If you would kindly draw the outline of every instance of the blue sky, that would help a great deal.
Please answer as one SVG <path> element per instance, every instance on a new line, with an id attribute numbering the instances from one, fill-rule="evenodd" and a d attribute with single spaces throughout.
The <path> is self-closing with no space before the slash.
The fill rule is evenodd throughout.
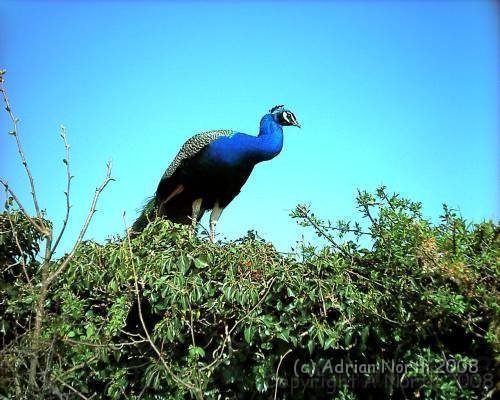
<path id="1" fill-rule="evenodd" d="M 217 228 L 222 237 L 236 238 L 253 229 L 285 251 L 304 233 L 287 215 L 298 203 L 309 203 L 317 215 L 334 219 L 354 217 L 356 188 L 372 190 L 379 184 L 423 203 L 426 215 L 436 220 L 443 202 L 460 209 L 463 215 L 477 222 L 498 217 L 498 10 L 495 1 L 340 1 L 336 2 L 264 1 L 220 2 L 140 1 L 3 1 L 0 5 L 1 68 L 7 69 L 7 87 L 15 112 L 21 118 L 20 131 L 42 204 L 58 227 L 64 215 L 65 170 L 62 161 L 64 151 L 58 133 L 60 123 L 66 126 L 72 149 L 73 189 L 71 222 L 63 249 L 73 242 L 85 217 L 94 189 L 104 176 L 107 159 L 112 157 L 114 181 L 103 195 L 87 237 L 101 240 L 123 230 L 122 211 L 131 223 L 144 199 L 155 191 L 158 180 L 184 141 L 198 131 L 222 128 L 257 134 L 260 117 L 274 104 L 284 104 L 294 111 L 303 129 L 286 128 L 284 150 L 277 158 L 257 166 L 242 192 L 224 212 Z M 28 204 L 27 182 L 17 156 L 6 113 L 0 115 L 1 174 Z"/>

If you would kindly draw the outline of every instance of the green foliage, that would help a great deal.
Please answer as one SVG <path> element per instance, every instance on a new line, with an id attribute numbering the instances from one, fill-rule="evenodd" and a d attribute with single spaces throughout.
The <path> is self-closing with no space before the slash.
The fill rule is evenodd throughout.
<path id="1" fill-rule="evenodd" d="M 379 189 L 374 194 L 360 192 L 356 202 L 362 217 L 361 221 L 323 221 L 301 205 L 291 215 L 303 225 L 311 227 L 326 243 L 317 247 L 303 243 L 294 254 L 283 254 L 252 233 L 237 241 L 215 245 L 190 235 L 188 229 L 158 219 L 137 237 L 100 244 L 84 241 L 63 274 L 59 275 L 48 295 L 42 332 L 40 382 L 37 393 L 27 393 L 28 345 L 38 278 L 35 255 L 40 238 L 10 212 L 20 234 L 31 281 L 22 274 L 13 274 L 2 288 L 3 371 L 0 392 L 4 397 L 48 398 L 77 393 L 109 399 L 270 398 L 291 399 L 355 399 L 378 398 L 483 399 L 494 387 L 495 356 L 499 352 L 498 325 L 499 226 L 491 222 L 469 224 L 446 206 L 439 225 L 421 217 L 421 205 Z M 2 276 L 19 257 L 11 234 L 5 232 L 0 237 L 0 257 L 6 261 Z"/>
<path id="2" fill-rule="evenodd" d="M 28 328 L 28 324 L 33 315 L 33 306 L 36 301 L 36 291 L 33 290 L 31 278 L 39 274 L 40 265 L 36 257 L 40 250 L 40 242 L 43 238 L 39 231 L 33 225 L 20 211 L 13 211 L 0 213 L 0 334 L 4 345 L 25 332 Z M 7 358 L 0 354 L 0 368 L 5 368 Z"/>
<path id="3" fill-rule="evenodd" d="M 13 211 L 8 213 L 4 212 L 0 214 L 0 250 L 0 265 L 20 265 L 23 260 L 32 262 L 40 249 L 39 243 L 43 238 L 41 234 L 33 226 L 21 211 Z"/>

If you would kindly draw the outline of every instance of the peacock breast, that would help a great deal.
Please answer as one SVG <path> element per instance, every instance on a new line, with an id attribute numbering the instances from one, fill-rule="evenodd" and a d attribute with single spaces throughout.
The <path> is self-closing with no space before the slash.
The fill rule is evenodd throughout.
<path id="1" fill-rule="evenodd" d="M 230 137 L 221 137 L 209 144 L 203 152 L 203 160 L 207 165 L 213 168 L 235 168 L 253 165 L 252 155 L 255 151 L 255 145 L 252 139 L 256 138 L 244 134 L 236 133 Z"/>

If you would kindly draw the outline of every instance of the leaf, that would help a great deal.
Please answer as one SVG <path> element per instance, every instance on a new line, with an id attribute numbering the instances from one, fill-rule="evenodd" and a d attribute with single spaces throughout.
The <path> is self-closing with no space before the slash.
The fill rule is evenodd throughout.
<path id="1" fill-rule="evenodd" d="M 345 336 L 344 338 L 344 342 L 345 346 L 349 346 L 351 343 L 353 334 L 352 331 L 348 331 Z"/>
<path id="2" fill-rule="evenodd" d="M 285 330 L 281 330 L 277 335 L 277 337 L 287 342 L 291 341 L 290 340 L 290 331 L 287 329 L 283 329 Z"/>
<path id="3" fill-rule="evenodd" d="M 319 328 L 316 333 L 316 337 L 318 338 L 319 344 L 323 347 L 324 347 L 325 339 L 324 333 L 322 329 L 320 328 Z"/>
<path id="4" fill-rule="evenodd" d="M 309 339 L 307 343 L 307 347 L 310 354 L 312 354 L 314 350 L 314 343 L 313 339 Z"/>
<path id="5" fill-rule="evenodd" d="M 189 355 L 194 358 L 203 357 L 205 356 L 205 352 L 203 348 L 195 346 L 190 346 L 189 351 Z"/>
<path id="6" fill-rule="evenodd" d="M 250 325 L 249 325 L 244 328 L 244 338 L 247 343 L 250 344 L 254 335 L 254 328 Z"/>
<path id="7" fill-rule="evenodd" d="M 86 334 L 87 338 L 89 338 L 93 336 L 94 334 L 94 326 L 92 324 L 88 324 L 90 325 L 87 325 L 86 330 Z"/>
<path id="8" fill-rule="evenodd" d="M 332 337 L 327 337 L 327 338 L 324 343 L 324 349 L 326 350 L 332 347 L 335 342 L 336 344 L 336 338 Z"/>
<path id="9" fill-rule="evenodd" d="M 193 258 L 193 260 L 195 268 L 200 269 L 205 269 L 208 265 L 208 263 L 207 262 L 202 260 L 198 258 Z"/>

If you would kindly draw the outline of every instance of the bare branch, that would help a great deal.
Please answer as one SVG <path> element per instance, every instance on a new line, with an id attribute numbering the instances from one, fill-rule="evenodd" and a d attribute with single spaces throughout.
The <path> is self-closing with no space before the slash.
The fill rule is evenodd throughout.
<path id="1" fill-rule="evenodd" d="M 35 219 L 32 218 L 28 213 L 18 197 L 17 196 L 13 190 L 12 190 L 7 182 L 0 178 L 0 182 L 4 187 L 5 191 L 10 195 L 21 211 L 33 226 L 36 230 L 45 235 L 46 233 L 46 229 L 45 227 L 38 224 Z"/>
<path id="2" fill-rule="evenodd" d="M 17 196 L 10 188 L 7 182 L 0 179 L 0 183 L 4 186 L 7 196 L 12 198 L 23 214 L 34 228 L 45 237 L 45 251 L 41 269 L 41 277 L 38 298 L 35 308 L 35 321 L 31 339 L 31 347 L 32 355 L 29 370 L 29 386 L 37 386 L 36 375 L 39 364 L 39 359 L 41 328 L 45 312 L 45 302 L 50 285 L 57 276 L 62 273 L 74 256 L 78 247 L 81 243 L 96 209 L 97 202 L 102 192 L 111 180 L 111 161 L 107 165 L 107 174 L 101 185 L 96 190 L 88 214 L 71 251 L 62 261 L 57 269 L 51 273 L 50 268 L 52 257 L 59 244 L 68 224 L 70 209 L 70 186 L 72 177 L 70 172 L 69 157 L 69 151 L 70 147 L 66 139 L 65 127 L 61 127 L 61 135 L 66 151 L 66 157 L 63 161 L 66 165 L 67 178 L 66 203 L 66 214 L 63 221 L 63 225 L 52 247 L 53 231 L 50 225 L 44 221 L 39 205 L 35 189 L 34 181 L 22 147 L 17 128 L 18 120 L 14 115 L 4 87 L 4 77 L 5 71 L 0 70 L 0 91 L 2 95 L 6 110 L 9 115 L 13 125 L 13 129 L 10 133 L 15 137 L 19 155 L 29 180 L 33 202 L 36 212 L 36 217 L 31 217 Z M 15 232 L 14 225 L 9 218 L 16 240 L 16 244 L 20 249 L 20 244 Z M 83 398 L 85 397 L 61 380 L 61 382 Z M 28 281 L 29 277 L 25 271 Z"/>
<path id="3" fill-rule="evenodd" d="M 72 386 L 58 377 L 54 375 L 53 374 L 53 378 L 61 384 L 69 389 L 82 399 L 87 400 L 89 400 L 89 398 L 84 395 Z"/>
<path id="4" fill-rule="evenodd" d="M 35 324 L 33 334 L 33 355 L 30 367 L 29 378 L 31 385 L 36 386 L 36 371 L 38 364 L 37 345 L 41 332 L 42 321 L 45 313 L 45 300 L 50 286 L 52 282 L 67 266 L 75 254 L 76 250 L 82 241 L 92 218 L 96 210 L 96 206 L 99 198 L 102 192 L 111 180 L 111 162 L 108 162 L 106 176 L 103 182 L 96 190 L 86 220 L 72 249 L 62 262 L 58 269 L 49 275 L 49 267 L 52 255 L 51 250 L 52 233 L 51 229 L 46 236 L 46 247 L 44 261 L 42 265 L 42 271 L 41 284 L 38 301 L 35 310 Z"/>
<path id="5" fill-rule="evenodd" d="M 62 160 L 66 166 L 67 178 L 67 187 L 65 192 L 66 202 L 66 211 L 65 216 L 63 221 L 63 225 L 50 252 L 50 256 L 52 256 L 56 250 L 63 235 L 67 226 L 69 220 L 69 216 L 71 207 L 70 202 L 70 195 L 71 181 L 73 177 L 70 171 L 70 147 L 67 141 L 65 126 L 61 126 L 61 130 L 60 135 L 63 141 L 66 153 L 65 159 Z"/>
<path id="6" fill-rule="evenodd" d="M 13 125 L 13 129 L 10 133 L 15 137 L 18 152 L 20 156 L 23 165 L 27 174 L 29 180 L 33 201 L 37 216 L 41 221 L 43 221 L 36 194 L 34 182 L 31 172 L 29 167 L 19 138 L 17 126 L 19 119 L 14 116 L 10 103 L 5 90 L 4 83 L 3 75 L 6 71 L 2 71 L 2 76 L 0 79 L 0 91 L 2 94 L 3 100 L 5 104 L 5 109 L 9 115 Z"/>
<path id="7" fill-rule="evenodd" d="M 274 400 L 277 400 L 278 386 L 279 370 L 281 366 L 282 362 L 287 355 L 291 352 L 292 352 L 292 349 L 289 349 L 288 351 L 283 354 L 280 358 L 277 368 L 275 376 L 275 383 Z"/>
<path id="8" fill-rule="evenodd" d="M 69 263 L 73 257 L 78 247 L 81 243 L 90 223 L 93 216 L 96 211 L 97 203 L 101 194 L 105 188 L 110 182 L 114 180 L 111 176 L 111 172 L 112 166 L 111 161 L 108 161 L 107 166 L 107 170 L 106 177 L 98 188 L 96 188 L 92 202 L 84 224 L 72 249 L 61 264 L 58 269 L 51 274 L 47 279 L 49 285 L 63 270 L 64 270 Z"/>

